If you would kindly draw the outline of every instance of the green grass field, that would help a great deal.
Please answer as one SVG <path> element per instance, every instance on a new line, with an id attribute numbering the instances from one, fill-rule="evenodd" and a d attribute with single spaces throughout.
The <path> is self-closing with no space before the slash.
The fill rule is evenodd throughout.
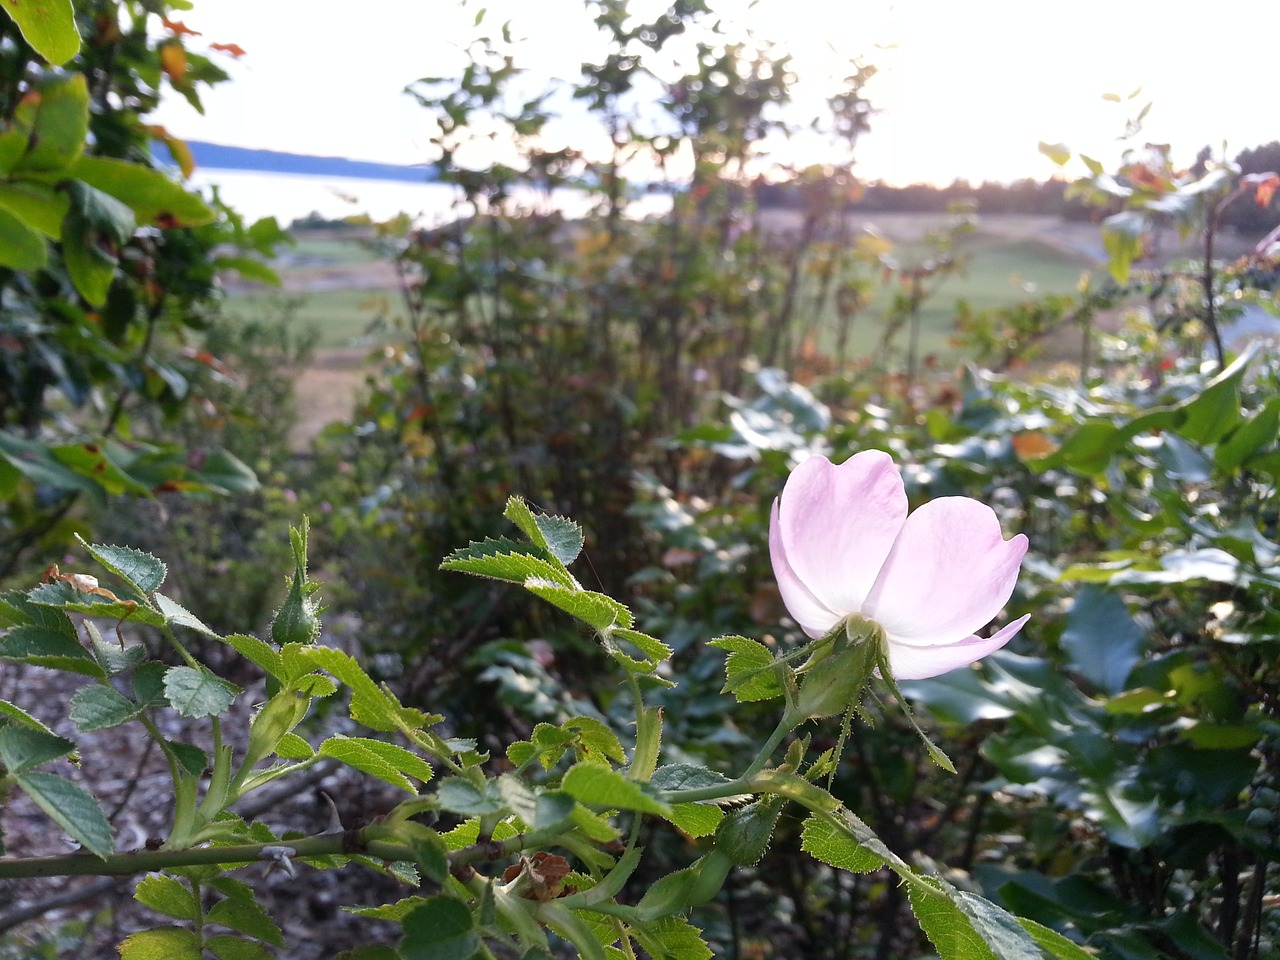
<path id="1" fill-rule="evenodd" d="M 236 293 L 228 297 L 226 314 L 233 319 L 258 321 L 288 318 L 298 329 L 311 328 L 319 333 L 317 344 L 318 349 L 339 349 L 363 346 L 374 346 L 392 337 L 403 314 L 397 289 L 372 289 L 340 288 L 331 290 L 309 292 L 273 290 Z"/>
<path id="2" fill-rule="evenodd" d="M 232 291 L 227 300 L 227 313 L 234 318 L 262 320 L 288 315 L 299 326 L 317 329 L 320 349 L 335 349 L 375 345 L 396 335 L 403 313 L 393 271 L 371 246 L 359 239 L 325 234 L 302 234 L 277 265 L 285 285 L 281 289 L 257 288 Z M 921 310 L 920 355 L 934 354 L 949 363 L 959 356 L 949 341 L 953 332 L 956 300 L 966 300 L 975 311 L 997 307 L 1049 293 L 1068 293 L 1076 289 L 1082 272 L 1089 268 L 1084 257 L 1025 234 L 1026 226 L 995 222 L 962 239 L 962 250 L 971 257 L 963 271 L 943 279 Z M 866 356 L 879 348 L 891 292 L 883 289 L 876 303 L 861 314 L 851 328 L 850 357 Z M 913 239 L 940 219 L 898 215 L 881 219 L 884 235 L 897 244 L 895 255 L 907 264 L 915 254 Z M 824 318 L 818 348 L 829 351 L 835 341 L 830 318 Z M 905 333 L 897 347 L 905 350 Z"/>
<path id="3" fill-rule="evenodd" d="M 962 358 L 958 349 L 950 342 L 954 334 L 957 301 L 964 300 L 974 312 L 988 310 L 1052 294 L 1070 294 L 1078 288 L 1082 274 L 1091 269 L 1082 256 L 1074 256 L 1050 244 L 1032 239 L 1012 239 L 1001 234 L 980 232 L 963 239 L 960 250 L 970 258 L 959 272 L 926 283 L 926 288 L 932 292 L 920 311 L 920 356 L 935 354 L 941 361 L 952 362 Z M 850 356 L 865 356 L 880 347 L 891 292 L 883 289 L 874 306 L 857 319 L 852 330 Z M 898 336 L 896 348 L 905 351 L 906 331 Z"/>

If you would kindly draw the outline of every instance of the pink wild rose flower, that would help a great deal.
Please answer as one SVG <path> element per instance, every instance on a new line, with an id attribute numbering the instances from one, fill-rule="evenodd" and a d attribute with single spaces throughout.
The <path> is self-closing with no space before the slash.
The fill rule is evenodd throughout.
<path id="1" fill-rule="evenodd" d="M 790 615 L 811 638 L 820 639 L 855 617 L 877 626 L 892 675 L 899 680 L 933 677 L 974 662 L 1005 645 L 1029 619 L 1026 615 L 985 639 L 975 633 L 995 617 L 1011 596 L 1028 543 L 1024 534 L 1004 540 L 995 512 L 987 505 L 967 497 L 944 497 L 926 503 L 909 515 L 903 479 L 890 456 L 882 451 L 862 451 L 838 466 L 823 457 L 812 457 L 794 468 L 772 510 L 769 549 L 781 595 Z"/>

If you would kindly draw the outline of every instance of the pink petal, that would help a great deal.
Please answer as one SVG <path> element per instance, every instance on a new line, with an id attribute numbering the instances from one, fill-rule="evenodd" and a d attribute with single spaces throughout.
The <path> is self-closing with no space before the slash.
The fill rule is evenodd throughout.
<path id="1" fill-rule="evenodd" d="M 891 457 L 882 451 L 861 451 L 837 467 L 824 457 L 812 457 L 794 468 L 780 497 L 775 521 L 780 545 L 773 552 L 776 573 L 778 555 L 783 555 L 793 575 L 821 605 L 841 616 L 860 611 L 907 516 L 907 502 L 902 479 Z"/>
<path id="2" fill-rule="evenodd" d="M 889 641 L 888 646 L 890 668 L 896 680 L 912 680 L 933 677 L 970 664 L 1001 648 L 1016 634 L 1030 617 L 1024 615 L 989 638 L 970 636 L 956 643 L 931 646 L 915 646 Z"/>
<path id="3" fill-rule="evenodd" d="M 827 634 L 842 617 L 817 600 L 795 573 L 789 562 L 782 544 L 779 520 L 779 503 L 775 499 L 771 515 L 769 542 L 772 563 L 781 596 L 790 615 L 810 637 L 817 639 Z"/>
<path id="4" fill-rule="evenodd" d="M 971 498 L 949 497 L 927 502 L 908 517 L 863 608 L 864 615 L 878 623 L 892 640 L 918 646 L 949 644 L 978 630 L 998 614 L 1012 593 L 1029 542 L 1021 533 L 1006 542 L 993 509 Z"/>

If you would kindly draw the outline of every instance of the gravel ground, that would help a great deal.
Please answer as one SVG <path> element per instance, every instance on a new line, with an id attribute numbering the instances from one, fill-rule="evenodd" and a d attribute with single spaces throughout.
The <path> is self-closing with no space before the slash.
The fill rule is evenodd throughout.
<path id="1" fill-rule="evenodd" d="M 85 761 L 81 768 L 65 761 L 43 768 L 74 780 L 94 794 L 113 825 L 117 851 L 140 849 L 149 838 L 165 837 L 172 808 L 170 780 L 164 758 L 137 724 L 126 724 L 90 735 L 79 734 L 65 716 L 65 704 L 86 679 L 78 676 L 27 665 L 0 664 L 0 697 L 17 704 L 80 745 Z M 284 931 L 287 945 L 275 954 L 288 960 L 331 958 L 351 946 L 396 942 L 399 927 L 355 917 L 340 910 L 343 905 L 369 906 L 413 895 L 413 889 L 360 866 L 320 871 L 300 864 L 295 877 L 256 864 L 233 873 L 256 888 L 262 903 Z M 132 931 L 173 923 L 133 901 L 132 891 L 140 877 L 111 879 L 80 877 L 0 881 L 0 958 L 35 956 L 35 945 L 49 932 L 77 920 L 89 923 L 83 938 L 43 957 L 108 958 L 117 956 L 115 945 Z M 316 766 L 309 781 L 283 779 L 246 798 L 237 811 L 276 830 L 322 831 L 330 824 L 332 796 L 345 826 L 359 825 L 388 810 L 404 794 L 343 766 Z M 64 854 L 74 850 L 73 842 L 24 796 L 16 793 L 0 806 L 0 826 L 10 858 Z M 254 709 L 265 697 L 260 683 L 247 686 L 223 721 L 224 736 L 229 743 L 241 743 Z M 168 710 L 154 717 L 166 737 L 198 744 L 209 743 L 209 721 L 185 719 Z M 302 731 L 314 745 L 322 738 L 319 731 Z"/>

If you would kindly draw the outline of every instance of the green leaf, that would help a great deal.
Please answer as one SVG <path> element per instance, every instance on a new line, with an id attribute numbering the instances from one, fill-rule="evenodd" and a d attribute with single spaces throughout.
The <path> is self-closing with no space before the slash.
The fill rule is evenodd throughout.
<path id="1" fill-rule="evenodd" d="M 574 561 L 581 551 L 584 541 L 582 530 L 575 522 L 563 517 L 532 513 L 522 497 L 512 496 L 509 500 L 503 515 L 518 526 L 535 546 L 545 551 L 566 566 Z"/>
<path id="2" fill-rule="evenodd" d="M 1178 434 L 1194 443 L 1214 444 L 1235 429 L 1242 419 L 1240 395 L 1240 385 L 1249 364 L 1257 354 L 1260 343 L 1256 342 L 1207 384 L 1199 394 L 1179 404 L 1177 408 L 1185 414 L 1185 420 L 1177 429 Z"/>
<path id="3" fill-rule="evenodd" d="M 1063 649 L 1070 657 L 1069 668 L 1087 679 L 1101 691 L 1113 696 L 1125 689 L 1128 675 L 1141 658 L 1144 641 L 1143 631 L 1133 619 L 1123 599 L 1115 593 L 1093 585 L 1087 585 L 1077 593 L 1066 621 L 1061 640 Z"/>
<path id="4" fill-rule="evenodd" d="M 602 721 L 588 717 L 575 717 L 562 724 L 560 729 L 573 736 L 572 745 L 580 759 L 610 760 L 620 763 L 626 762 L 626 753 L 616 734 Z"/>
<path id="5" fill-rule="evenodd" d="M 0 727 L 0 763 L 12 774 L 21 774 L 38 766 L 66 756 L 74 751 L 75 744 L 55 734 L 31 726 L 10 724 Z"/>
<path id="6" fill-rule="evenodd" d="M 1063 166 L 1068 163 L 1071 157 L 1071 151 L 1064 143 L 1049 143 L 1042 141 L 1038 145 L 1039 152 L 1047 157 L 1057 166 Z"/>
<path id="7" fill-rule="evenodd" d="M 1189 725 L 1180 729 L 1179 734 L 1190 743 L 1198 748 L 1218 750 L 1231 750 L 1252 747 L 1262 739 L 1262 733 L 1253 726 L 1245 724 L 1216 724 L 1203 719 L 1194 721 Z"/>
<path id="8" fill-rule="evenodd" d="M 593 718 L 578 717 L 567 721 L 560 728 L 543 722 L 535 725 L 530 741 L 522 741 L 512 744 L 507 751 L 508 758 L 518 766 L 536 756 L 544 769 L 551 769 L 571 746 L 580 760 L 591 760 L 606 764 L 612 761 L 623 763 L 627 756 L 618 738 L 606 724 Z"/>
<path id="9" fill-rule="evenodd" d="M 219 274 L 232 270 L 236 271 L 243 279 L 255 281 L 273 286 L 280 286 L 282 281 L 278 273 L 269 266 L 261 261 L 248 257 L 238 257 L 222 256 L 213 259 L 212 265 Z"/>
<path id="10" fill-rule="evenodd" d="M 6 183 L 0 181 L 0 206 L 21 221 L 28 227 L 51 239 L 61 238 L 62 224 L 70 205 L 68 194 L 43 183 L 18 181 Z M 0 173 L 3 169 L 3 161 L 0 161 Z M 5 136 L 0 133 L 0 142 Z"/>
<path id="11" fill-rule="evenodd" d="M 1017 916 L 1017 921 L 1028 933 L 1039 947 L 1056 960 L 1096 960 L 1096 956 L 1055 931 L 1031 920 Z"/>
<path id="12" fill-rule="evenodd" d="M 418 792 L 416 787 L 406 778 L 405 773 L 425 782 L 431 779 L 433 772 L 429 763 L 419 756 L 400 746 L 376 740 L 335 735 L 322 743 L 319 749 L 321 756 L 331 757 L 413 794 Z"/>
<path id="13" fill-rule="evenodd" d="M 377 685 L 365 672 L 354 658 L 341 651 L 329 647 L 290 645 L 287 649 L 289 659 L 295 660 L 309 669 L 318 667 L 327 671 L 351 689 L 351 718 L 374 730 L 391 731 L 401 728 L 421 729 L 439 722 L 442 718 L 402 706 L 390 691 Z"/>
<path id="14" fill-rule="evenodd" d="M 128 240 L 136 226 L 132 210 L 107 194 L 75 180 L 67 182 L 66 188 L 71 198 L 71 205 L 63 224 L 62 245 L 64 264 L 77 290 L 91 305 L 99 307 L 103 305 L 119 264 L 119 250 Z"/>
<path id="15" fill-rule="evenodd" d="M 165 619 L 168 625 L 184 627 L 195 631 L 211 639 L 221 639 L 219 635 L 181 605 L 162 594 L 156 593 L 153 598 L 157 609 Z"/>
<path id="16" fill-rule="evenodd" d="M 1119 284 L 1127 283 L 1132 262 L 1141 254 L 1143 237 L 1146 231 L 1146 223 L 1141 214 L 1133 211 L 1124 211 L 1108 217 L 1102 222 L 1102 234 L 1104 246 L 1109 258 L 1109 269 L 1114 280 Z"/>
<path id="17" fill-rule="evenodd" d="M 682 802 L 671 804 L 670 822 L 690 837 L 697 838 L 710 835 L 715 832 L 725 817 L 724 810 L 717 805 L 705 803 Z"/>
<path id="18" fill-rule="evenodd" d="M 28 592 L 28 597 L 33 603 L 115 620 L 119 622 L 128 621 L 154 626 L 163 626 L 164 618 L 149 606 L 122 599 L 117 600 L 80 590 L 68 583 L 59 581 L 40 585 Z"/>
<path id="19" fill-rule="evenodd" d="M 143 596 L 159 590 L 168 569 L 160 559 L 130 547 L 116 547 L 112 544 L 86 543 L 81 541 L 90 556 L 109 570 Z"/>
<path id="20" fill-rule="evenodd" d="M 545 579 L 532 578 L 523 583 L 527 590 L 601 631 L 614 627 L 629 628 L 633 625 L 632 614 L 624 605 L 602 593 L 583 590 L 575 586 L 571 587 Z"/>
<path id="21" fill-rule="evenodd" d="M 30 0 L 3 0 L 2 5 L 17 25 L 27 43 L 51 65 L 60 66 L 70 60 L 80 50 L 80 39 L 76 26 L 73 6 L 71 0 L 42 0 L 36 3 Z"/>
<path id="22" fill-rule="evenodd" d="M 668 916 L 637 926 L 634 930 L 637 939 L 650 957 L 661 957 L 665 960 L 710 960 L 713 953 L 702 937 L 701 931 L 682 917 Z"/>
<path id="23" fill-rule="evenodd" d="M 165 699 L 183 716 L 194 718 L 216 716 L 226 711 L 240 692 L 240 688 L 214 674 L 208 668 L 180 666 L 167 669 L 164 678 Z"/>
<path id="24" fill-rule="evenodd" d="M 209 767 L 209 758 L 205 751 L 191 744 L 175 741 L 166 741 L 170 750 L 182 768 L 193 777 L 199 777 L 205 774 Z"/>
<path id="25" fill-rule="evenodd" d="M 84 155 L 77 160 L 70 171 L 72 175 L 95 189 L 113 197 L 132 211 L 139 222 L 163 228 L 192 227 L 211 223 L 216 216 L 200 197 L 190 192 L 163 172 L 140 164 L 107 157 Z"/>
<path id="26" fill-rule="evenodd" d="M 215 450 L 207 453 L 200 468 L 191 473 L 197 480 L 216 492 L 227 494 L 251 494 L 259 490 L 261 485 L 253 470 L 227 450 Z"/>
<path id="27" fill-rule="evenodd" d="M 42 625 L 31 624 L 12 628 L 0 640 L 0 659 L 26 663 L 81 674 L 97 679 L 105 679 L 106 673 L 91 656 L 77 641 L 74 634 L 69 637 L 61 631 L 50 629 Z"/>
<path id="28" fill-rule="evenodd" d="M 6 717 L 10 720 L 33 729 L 41 731 L 51 736 L 55 736 L 53 731 L 40 721 L 16 705 L 0 698 L 0 718 Z"/>
<path id="29" fill-rule="evenodd" d="M 92 797 L 82 789 L 64 778 L 49 773 L 31 772 L 16 777 L 18 784 L 43 811 L 87 850 L 97 856 L 104 858 L 112 852 L 112 838 L 110 824 Z"/>
<path id="30" fill-rule="evenodd" d="M 997 956 L 973 928 L 959 908 L 944 894 L 930 894 L 921 887 L 913 884 L 908 889 L 910 903 L 920 926 L 937 951 L 941 960 L 998 960 Z M 1022 954 L 1019 959 L 1034 957 L 1036 952 Z"/>
<path id="31" fill-rule="evenodd" d="M 628 809 L 669 818 L 671 814 L 670 806 L 656 798 L 642 785 L 604 766 L 589 762 L 576 764 L 566 773 L 561 783 L 561 789 L 570 794 L 577 800 L 587 806 Z"/>
<path id="32" fill-rule="evenodd" d="M 1124 569 L 1113 574 L 1109 581 L 1111 585 L 1157 583 L 1176 584 L 1199 580 L 1229 584 L 1239 584 L 1247 581 L 1247 575 L 1237 559 L 1223 550 L 1211 547 L 1197 550 L 1173 550 L 1160 558 L 1160 569 Z"/>
<path id="33" fill-rule="evenodd" d="M 427 902 L 426 898 L 418 896 L 411 896 L 402 899 L 392 904 L 384 904 L 372 907 L 343 907 L 344 912 L 371 919 L 383 920 L 400 923 L 415 909 Z"/>
<path id="34" fill-rule="evenodd" d="M 110 728 L 126 721 L 141 713 L 143 707 L 127 699 L 111 687 L 96 684 L 83 687 L 70 699 L 69 717 L 83 733 Z"/>
<path id="35" fill-rule="evenodd" d="M 85 620 L 83 624 L 86 632 L 90 635 L 92 656 L 109 677 L 118 675 L 133 669 L 146 659 L 148 649 L 142 644 L 134 644 L 122 650 L 114 636 L 109 642 L 104 640 L 96 625 L 90 620 Z"/>
<path id="36" fill-rule="evenodd" d="M 602 634 L 600 640 L 605 650 L 628 671 L 651 673 L 665 660 L 673 654 L 672 648 L 658 639 L 639 631 L 623 627 L 615 627 Z M 631 645 L 642 654 L 644 660 L 638 660 L 628 655 L 618 643 L 619 640 Z"/>
<path id="37" fill-rule="evenodd" d="M 205 938 L 205 950 L 212 953 L 219 960 L 272 960 L 273 955 L 263 943 L 234 935 L 220 934 Z"/>
<path id="38" fill-rule="evenodd" d="M 314 755 L 314 751 L 305 739 L 294 733 L 285 733 L 277 743 L 274 754 L 282 759 L 291 760 L 305 760 Z"/>
<path id="39" fill-rule="evenodd" d="M 192 890 L 178 879 L 163 874 L 151 874 L 143 878 L 135 889 L 135 899 L 149 908 L 174 919 L 194 921 L 200 916 L 200 907 Z"/>
<path id="40" fill-rule="evenodd" d="M 441 564 L 439 568 L 522 584 L 530 580 L 551 582 L 568 589 L 574 589 L 578 586 L 561 564 L 548 559 L 535 548 L 504 539 L 489 538 L 452 552 Z"/>
<path id="41" fill-rule="evenodd" d="M 949 723 L 968 725 L 980 720 L 1006 719 L 1016 712 L 1005 702 L 1005 698 L 975 669 L 958 669 L 928 680 L 908 681 L 900 684 L 903 693 L 913 701 L 924 704 L 935 718 Z"/>
<path id="42" fill-rule="evenodd" d="M 437 797 L 443 809 L 466 816 L 482 816 L 497 813 L 505 809 L 505 803 L 496 797 L 492 789 L 481 790 L 471 783 L 458 777 L 452 777 L 440 782 L 436 792 Z"/>
<path id="43" fill-rule="evenodd" d="M 213 905 L 206 915 L 206 922 L 218 924 L 278 946 L 284 946 L 284 939 L 281 931 L 265 910 L 255 899 L 251 888 L 233 878 L 221 877 L 212 881 L 212 885 L 227 896 Z"/>
<path id="44" fill-rule="evenodd" d="M 1223 471 L 1229 473 L 1239 469 L 1257 452 L 1274 443 L 1280 433 L 1280 397 L 1273 397 L 1251 417 L 1242 423 L 1216 447 L 1214 454 L 1215 464 Z"/>
<path id="45" fill-rule="evenodd" d="M 192 931 L 176 927 L 165 927 L 132 934 L 124 939 L 118 947 L 120 960 L 202 960 L 200 937 Z"/>
<path id="46" fill-rule="evenodd" d="M 32 224 L 10 211 L 7 207 L 0 205 L 0 266 L 22 271 L 35 271 L 43 268 L 47 262 L 47 244 L 45 238 L 33 228 Z"/>
<path id="47" fill-rule="evenodd" d="M 406 916 L 403 922 L 404 936 L 399 949 L 405 960 L 469 960 L 479 950 L 481 942 L 469 909 L 458 900 L 445 896 L 435 896 L 429 898 Z"/>
<path id="48" fill-rule="evenodd" d="M 282 666 L 280 654 L 264 641 L 250 635 L 232 634 L 221 639 L 241 655 L 273 677 L 282 678 Z"/>
<path id="49" fill-rule="evenodd" d="M 124 471 L 111 457 L 109 449 L 97 443 L 74 443 L 49 447 L 51 453 L 59 462 L 82 476 L 89 477 L 110 495 L 129 494 L 144 496 L 150 495 L 151 490 Z"/>
<path id="50" fill-rule="evenodd" d="M 768 648 L 756 641 L 742 636 L 724 636 L 709 641 L 709 646 L 728 651 L 725 665 L 726 681 L 721 693 L 732 693 L 739 702 L 752 702 L 770 699 L 782 695 L 783 691 L 774 663 L 774 659 Z"/>
<path id="51" fill-rule="evenodd" d="M 693 789 L 700 789 L 720 787 L 732 783 L 727 777 L 704 766 L 686 763 L 664 765 L 655 769 L 649 779 L 649 783 L 654 789 L 664 792 Z M 717 803 L 737 803 L 749 799 L 750 795 L 744 793 L 720 798 Z"/>
<path id="52" fill-rule="evenodd" d="M 933 878 L 922 878 L 909 886 L 909 897 L 912 908 L 922 928 L 943 960 L 1023 960 L 1041 955 L 1035 941 L 1013 916 L 981 897 L 956 889 Z M 938 892 L 930 894 L 929 887 Z"/>
<path id="53" fill-rule="evenodd" d="M 637 715 L 635 741 L 632 758 L 628 771 L 629 779 L 641 782 L 648 782 L 655 771 L 661 747 L 663 724 L 662 709 L 656 706 L 646 707 Z"/>
<path id="54" fill-rule="evenodd" d="M 21 439 L 0 429 L 0 456 L 32 483 L 51 486 L 56 489 L 79 492 L 88 495 L 96 503 L 105 504 L 105 495 L 101 486 L 92 479 L 69 469 L 57 461 L 47 445 Z"/>
<path id="55" fill-rule="evenodd" d="M 871 872 L 885 865 L 884 859 L 868 849 L 825 819 L 810 815 L 803 824 L 801 849 L 823 863 L 854 873 L 864 873 Z"/>
<path id="56" fill-rule="evenodd" d="M 39 78 L 31 91 L 25 95 L 15 115 L 15 126 L 21 129 L 30 122 L 28 148 L 12 167 L 12 173 L 61 174 L 82 154 L 88 132 L 89 100 L 86 80 L 83 74 L 50 72 Z M 13 0 L 3 0 L 7 9 L 12 9 Z M 23 107 L 34 107 L 29 115 Z"/>
<path id="57" fill-rule="evenodd" d="M 36 441 L 24 441 L 0 429 L 0 455 L 12 469 L 16 470 L 31 483 L 50 486 L 60 490 L 77 492 L 87 494 L 96 504 L 104 505 L 106 501 L 106 491 L 96 478 L 70 468 L 59 461 L 54 452 L 56 448 Z"/>

